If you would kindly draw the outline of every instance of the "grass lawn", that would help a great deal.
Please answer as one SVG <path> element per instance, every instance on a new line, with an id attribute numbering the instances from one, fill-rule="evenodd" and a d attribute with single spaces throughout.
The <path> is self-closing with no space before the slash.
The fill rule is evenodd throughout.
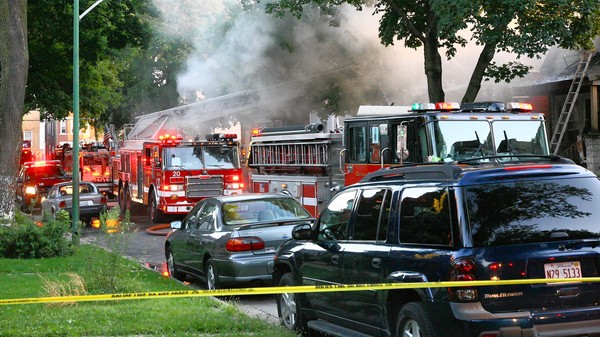
<path id="1" fill-rule="evenodd" d="M 281 327 L 247 315 L 239 310 L 236 306 L 211 297 L 186 297 L 154 299 L 68 303 L 0 305 L 0 336 L 211 336 L 295 336 Z M 85 244 L 77 247 L 75 256 L 45 259 L 0 259 L 0 299 L 12 299 L 55 296 L 53 294 L 76 295 L 91 295 L 96 294 L 190 290 L 187 286 L 145 268 L 138 264 L 96 246 Z"/>

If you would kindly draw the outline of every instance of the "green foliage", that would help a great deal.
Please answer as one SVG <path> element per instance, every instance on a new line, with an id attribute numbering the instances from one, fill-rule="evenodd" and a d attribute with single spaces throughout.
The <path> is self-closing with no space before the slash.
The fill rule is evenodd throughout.
<path id="1" fill-rule="evenodd" d="M 15 218 L 15 223 L 0 227 L 0 257 L 6 258 L 33 259 L 47 258 L 59 256 L 66 256 L 73 253 L 73 247 L 70 239 L 68 213 L 66 221 L 63 217 L 56 220 L 45 219 L 43 222 L 33 220 L 29 217 L 18 211 Z"/>
<path id="2" fill-rule="evenodd" d="M 118 206 L 110 208 L 107 212 L 100 214 L 100 228 L 101 234 L 96 238 L 108 250 L 106 253 L 90 255 L 87 262 L 88 266 L 81 275 L 87 286 L 88 291 L 92 293 L 111 293 L 132 291 L 131 287 L 135 285 L 135 278 L 130 273 L 132 266 L 131 261 L 124 260 L 120 257 L 125 254 L 130 242 L 134 238 L 135 232 L 133 229 L 134 223 L 130 221 L 130 215 L 128 210 L 121 219 L 120 208 Z M 126 277 L 127 282 L 123 281 Z"/>
<path id="3" fill-rule="evenodd" d="M 156 14 L 148 1 L 142 0 L 106 2 L 96 7 L 81 20 L 79 34 L 81 101 L 81 116 L 93 125 L 97 125 L 99 120 L 120 105 L 122 83 L 118 78 L 124 67 L 119 50 L 128 47 L 145 47 L 150 37 L 150 29 L 149 18 Z M 63 119 L 72 110 L 73 68 L 73 2 L 64 0 L 38 0 L 28 2 L 28 19 L 30 66 L 26 96 L 26 104 L 29 109 L 40 108 L 47 118 Z M 79 6 L 82 12 L 94 2 L 85 1 Z"/>

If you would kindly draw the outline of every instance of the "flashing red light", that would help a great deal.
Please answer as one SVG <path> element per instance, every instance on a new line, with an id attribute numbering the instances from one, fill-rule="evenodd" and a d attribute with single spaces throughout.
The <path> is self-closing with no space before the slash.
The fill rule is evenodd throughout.
<path id="1" fill-rule="evenodd" d="M 437 102 L 436 105 L 435 104 L 437 110 L 448 111 L 456 110 L 460 110 L 460 104 L 456 102 Z"/>
<path id="2" fill-rule="evenodd" d="M 212 134 L 208 134 L 206 135 L 206 139 L 209 141 L 230 141 L 235 139 L 238 138 L 237 134 L 226 134 L 218 133 L 214 133 Z"/>
<path id="3" fill-rule="evenodd" d="M 235 175 L 231 177 L 232 181 L 239 181 L 240 179 L 239 175 Z"/>
<path id="4" fill-rule="evenodd" d="M 181 135 L 177 135 L 166 134 L 162 135 L 159 135 L 158 138 L 163 144 L 176 144 L 174 143 L 179 142 L 184 139 L 183 138 Z"/>
<path id="5" fill-rule="evenodd" d="M 508 102 L 506 105 L 506 109 L 507 111 L 518 112 L 529 112 L 533 111 L 533 109 L 532 104 L 528 103 L 512 102 Z"/>

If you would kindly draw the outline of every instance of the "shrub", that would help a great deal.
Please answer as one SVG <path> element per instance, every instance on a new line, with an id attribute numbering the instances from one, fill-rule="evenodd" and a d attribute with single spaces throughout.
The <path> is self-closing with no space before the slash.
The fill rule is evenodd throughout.
<path id="1" fill-rule="evenodd" d="M 42 221 L 34 221 L 33 219 L 21 212 L 17 212 L 15 216 L 15 223 L 4 225 L 0 227 L 0 257 L 5 258 L 14 258 L 31 259 L 55 257 L 71 255 L 73 251 L 72 243 L 70 239 L 70 226 L 69 216 L 57 216 L 56 220 L 46 218 Z"/>

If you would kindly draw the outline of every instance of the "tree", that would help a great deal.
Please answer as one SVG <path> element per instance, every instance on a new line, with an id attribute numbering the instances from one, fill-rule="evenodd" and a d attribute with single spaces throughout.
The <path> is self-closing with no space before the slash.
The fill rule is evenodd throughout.
<path id="1" fill-rule="evenodd" d="M 458 48 L 466 46 L 469 41 L 482 48 L 480 55 L 474 68 L 462 101 L 466 102 L 475 101 L 483 80 L 492 79 L 497 82 L 504 81 L 509 82 L 515 78 L 524 76 L 531 68 L 517 61 L 496 64 L 493 60 L 495 55 L 500 52 L 509 52 L 518 59 L 522 57 L 538 57 L 552 46 L 559 46 L 565 48 L 592 48 L 592 39 L 600 33 L 600 2 L 593 0 L 578 0 L 574 1 L 552 0 L 539 1 L 523 0 L 506 0 L 496 1 L 474 0 L 423 0 L 411 1 L 389 0 L 280 0 L 267 4 L 267 12 L 282 16 L 289 12 L 297 17 L 301 16 L 307 5 L 314 4 L 325 8 L 347 3 L 360 10 L 372 4 L 376 14 L 381 14 L 379 29 L 379 36 L 382 44 L 386 46 L 393 45 L 395 41 L 403 41 L 406 47 L 415 49 L 423 47 L 425 73 L 427 80 L 428 92 L 430 101 L 443 101 L 445 97 L 442 80 L 442 51 L 447 59 L 451 59 L 458 53 Z"/>
<path id="2" fill-rule="evenodd" d="M 16 179 L 22 143 L 21 121 L 24 113 L 31 109 L 39 109 L 46 118 L 62 119 L 68 115 L 72 108 L 73 2 L 66 0 L 38 0 L 34 1 L 18 0 L 0 0 L 0 157 L 3 163 L 0 169 L 0 182 L 4 187 L 0 193 L 0 218 L 13 219 Z M 150 37 L 149 20 L 154 14 L 150 2 L 145 0 L 113 1 L 97 7 L 81 21 L 80 28 L 81 118 L 96 126 L 107 119 L 110 111 L 116 109 L 121 101 L 123 83 L 118 79 L 126 64 L 118 50 L 130 47 L 143 48 Z M 92 4 L 91 0 L 85 1 L 88 6 Z"/>
<path id="3" fill-rule="evenodd" d="M 0 0 L 0 158 L 3 163 L 0 167 L 0 183 L 3 187 L 0 191 L 0 222 L 4 223 L 14 217 L 14 199 L 16 187 L 16 178 L 22 143 L 21 123 L 23 111 L 25 87 L 27 79 L 28 55 L 27 30 L 27 15 L 26 0 Z"/>

